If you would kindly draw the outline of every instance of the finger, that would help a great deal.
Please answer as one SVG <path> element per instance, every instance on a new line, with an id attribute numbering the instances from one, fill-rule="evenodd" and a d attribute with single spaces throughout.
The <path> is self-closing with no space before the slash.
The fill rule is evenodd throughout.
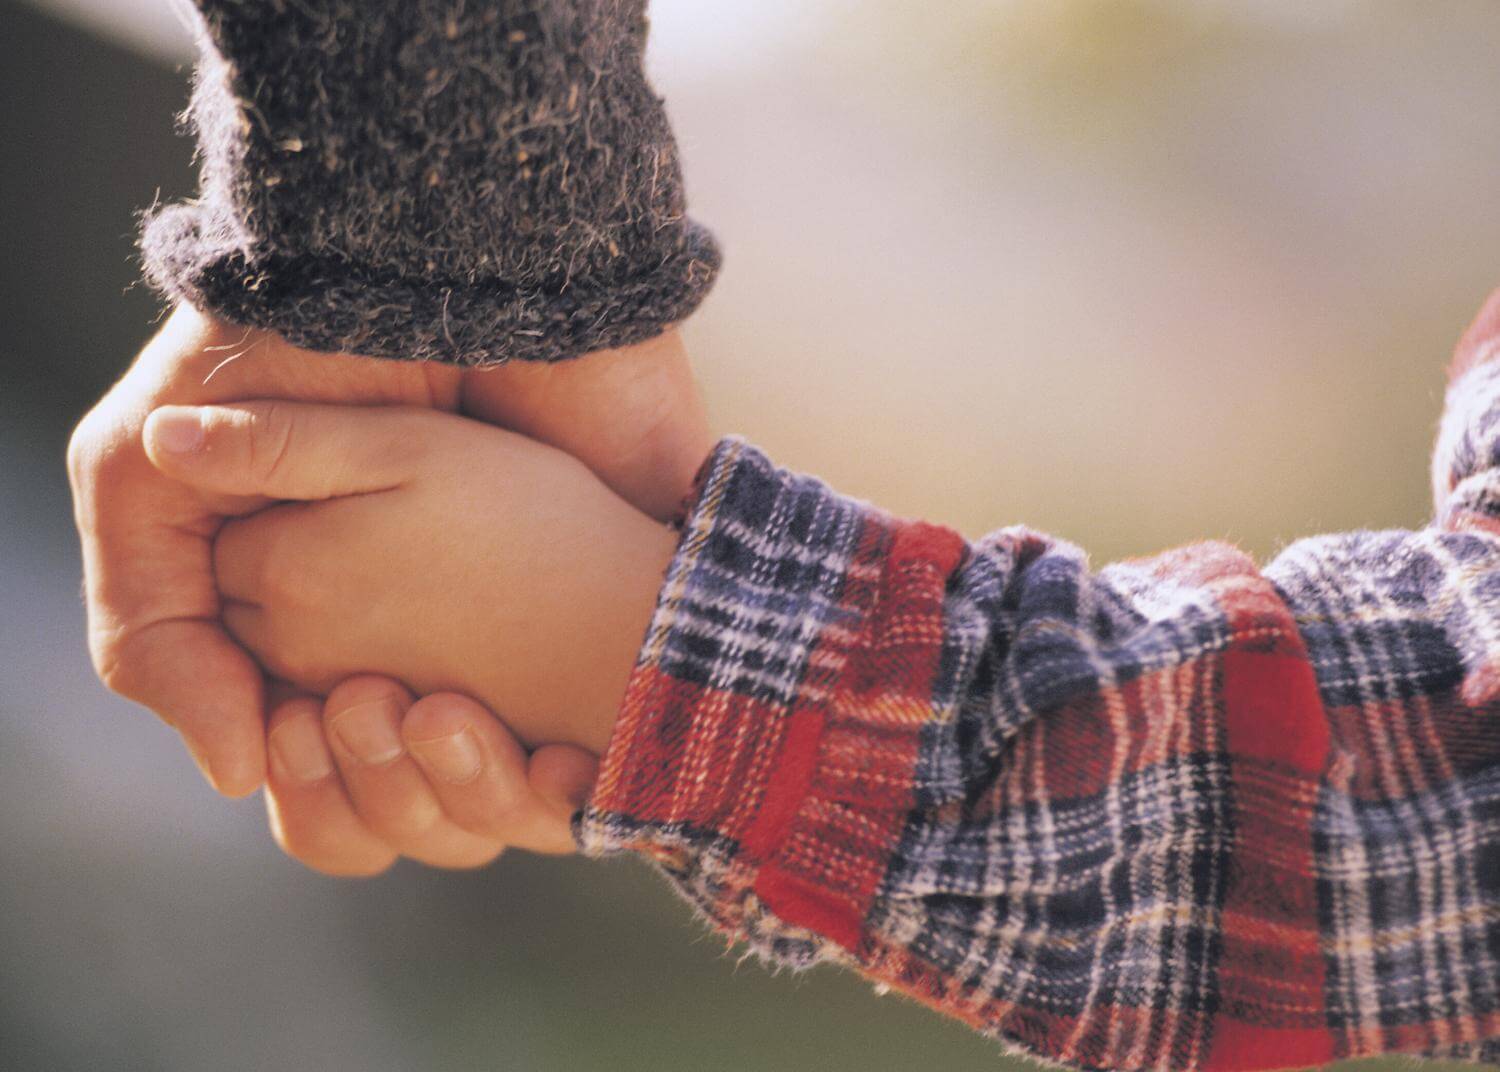
<path id="1" fill-rule="evenodd" d="M 1450 377 L 1455 379 L 1471 368 L 1500 356 L 1500 289 L 1496 289 L 1490 296 L 1457 345 L 1450 370 Z"/>
<path id="2" fill-rule="evenodd" d="M 272 641 L 269 620 L 264 610 L 254 604 L 231 600 L 225 603 L 219 615 L 225 629 L 238 645 L 250 652 L 263 670 L 290 684 L 297 696 L 305 696 L 309 693 L 327 693 L 339 679 L 325 679 L 315 682 L 308 673 L 299 673 L 299 667 L 288 666 L 281 659 L 277 646 Z M 284 694 L 278 699 L 286 699 Z"/>
<path id="3" fill-rule="evenodd" d="M 255 604 L 231 600 L 226 601 L 221 612 L 221 620 L 225 629 L 237 644 L 253 653 L 265 653 L 271 648 L 264 610 Z M 269 668 L 272 673 L 276 672 L 274 668 Z"/>
<path id="4" fill-rule="evenodd" d="M 305 690 L 298 687 L 287 681 L 274 677 L 267 677 L 265 691 L 267 707 L 273 711 L 289 700 L 296 698 L 308 698 Z"/>
<path id="5" fill-rule="evenodd" d="M 124 377 L 81 421 L 68 445 L 67 460 L 83 554 L 91 657 L 105 685 L 147 706 L 180 731 L 213 786 L 231 797 L 250 793 L 262 782 L 265 764 L 265 727 L 259 672 L 250 657 L 234 650 L 218 623 L 218 600 L 210 570 L 209 541 L 222 515 L 241 513 L 264 504 L 261 498 L 206 494 L 166 478 L 148 459 L 142 441 L 142 416 L 159 400 L 207 402 L 274 395 L 347 403 L 432 405 L 456 409 L 461 371 L 429 363 L 391 362 L 297 350 L 274 334 L 221 323 L 182 303 Z"/>
<path id="6" fill-rule="evenodd" d="M 412 472 L 412 449 L 432 427 L 433 414 L 407 407 L 360 407 L 269 401 L 216 406 L 165 406 L 153 411 L 144 424 L 143 440 L 149 459 L 161 472 L 200 490 L 233 495 L 262 495 L 274 499 L 313 500 L 385 490 L 400 485 Z"/>
<path id="7" fill-rule="evenodd" d="M 621 497 L 646 514 L 663 521 L 675 518 L 714 442 L 704 404 L 679 332 L 669 331 L 646 342 L 616 350 L 601 351 L 571 361 L 545 365 L 522 362 L 465 373 L 461 403 L 466 414 L 535 439 L 575 456 Z"/>
<path id="8" fill-rule="evenodd" d="M 244 797 L 261 785 L 265 774 L 264 725 L 261 717 L 263 678 L 258 666 L 214 623 L 187 619 L 159 621 L 135 630 L 117 654 L 115 663 L 102 673 L 108 685 L 119 694 L 153 710 L 177 730 L 204 776 L 217 791 L 228 797 Z"/>
<path id="9" fill-rule="evenodd" d="M 369 876 L 387 870 L 398 856 L 359 819 L 345 793 L 323 735 L 320 704 L 316 699 L 300 698 L 285 702 L 272 715 L 267 736 L 269 757 L 266 799 L 273 837 L 284 852 L 313 869 L 333 876 Z"/>
<path id="10" fill-rule="evenodd" d="M 528 782 L 526 753 L 518 741 L 488 709 L 465 696 L 439 692 L 416 701 L 407 712 L 401 726 L 402 737 L 448 817 L 457 826 L 491 840 L 536 852 L 565 853 L 573 850 L 568 818 L 542 798 Z"/>
<path id="11" fill-rule="evenodd" d="M 528 769 L 528 779 L 535 792 L 556 812 L 571 823 L 572 816 L 587 806 L 598 776 L 599 758 L 592 753 L 576 746 L 559 744 L 541 747 L 533 753 Z"/>
<path id="12" fill-rule="evenodd" d="M 223 598 L 252 603 L 263 602 L 267 592 L 277 592 L 275 565 L 288 559 L 288 554 L 278 555 L 277 548 L 287 546 L 280 540 L 312 508 L 308 504 L 292 503 L 269 508 L 247 518 L 225 522 L 215 537 L 212 550 L 213 571 L 219 592 Z"/>
<path id="13" fill-rule="evenodd" d="M 224 604 L 221 619 L 228 634 L 254 657 L 262 669 L 273 676 L 267 685 L 277 684 L 276 699 L 284 699 L 288 694 L 305 695 L 309 692 L 320 695 L 328 693 L 345 675 L 336 671 L 290 661 L 299 651 L 297 644 L 290 647 L 273 635 L 270 617 L 263 607 L 249 602 L 231 600 Z"/>
<path id="14" fill-rule="evenodd" d="M 452 824 L 419 768 L 406 752 L 400 733 L 401 719 L 413 702 L 410 693 L 397 683 L 385 678 L 367 675 L 340 682 L 330 694 L 324 708 L 325 734 L 353 806 L 365 824 L 392 848 L 420 862 L 439 867 L 463 868 L 480 866 L 498 857 L 504 843 L 475 835 Z"/>
<path id="15" fill-rule="evenodd" d="M 118 449 L 115 418 L 105 408 L 84 419 L 70 444 L 68 462 L 83 556 L 90 654 L 98 675 L 111 690 L 150 709 L 179 732 L 210 784 L 227 796 L 242 797 L 259 787 L 264 773 L 264 731 L 260 673 L 252 660 L 232 644 L 217 622 L 219 603 L 210 568 L 209 538 L 217 522 L 189 492 L 155 475 L 141 452 Z"/>

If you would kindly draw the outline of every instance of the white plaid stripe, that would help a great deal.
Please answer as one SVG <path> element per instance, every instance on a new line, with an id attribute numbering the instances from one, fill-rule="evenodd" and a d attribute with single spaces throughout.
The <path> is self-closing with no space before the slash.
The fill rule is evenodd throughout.
<path id="1" fill-rule="evenodd" d="M 1216 949 L 1226 866 L 1255 867 L 1258 861 L 1232 858 L 1228 741 L 1195 719 L 1217 710 L 1218 655 L 1232 644 L 1271 643 L 1288 628 L 1268 620 L 1258 637 L 1228 623 L 1220 604 L 1263 582 L 1250 574 L 1218 587 L 1176 577 L 1162 562 L 1120 564 L 1092 574 L 1076 547 L 1013 528 L 980 541 L 949 580 L 941 624 L 945 648 L 911 788 L 917 802 L 865 926 L 881 947 L 905 950 L 949 979 L 945 1000 L 955 1007 L 999 1011 L 992 1029 L 1058 1060 L 1102 1060 L 1122 1068 L 1192 1068 L 1207 1060 L 1214 1041 L 1206 1032 L 1221 988 Z M 1358 533 L 1300 541 L 1263 572 L 1295 617 L 1336 735 L 1321 783 L 1250 766 L 1236 773 L 1238 794 L 1309 807 L 1326 979 L 1326 1026 L 1349 1054 L 1385 1052 L 1397 1031 L 1429 1031 L 1428 1051 L 1473 1059 L 1496 1056 L 1500 1003 L 1500 873 L 1500 788 L 1500 770 L 1445 751 L 1439 722 L 1456 702 L 1500 703 L 1473 692 L 1486 667 L 1500 667 L 1500 536 L 1433 529 L 1418 533 Z M 808 650 L 826 644 L 825 678 L 836 683 L 842 652 L 858 640 L 840 620 L 840 584 L 882 580 L 848 575 L 865 505 L 841 499 L 816 482 L 780 473 L 747 447 L 723 479 L 761 483 L 758 513 L 731 508 L 711 523 L 724 555 L 697 561 L 658 650 L 663 667 L 714 690 L 803 698 Z M 815 934 L 783 926 L 757 902 L 729 844 L 710 831 L 641 828 L 623 814 L 592 819 L 620 840 L 650 838 L 689 850 L 672 874 L 688 897 L 766 956 L 801 965 L 832 954 Z M 1472 371 L 1454 385 L 1434 470 L 1443 524 L 1479 511 L 1500 520 L 1500 364 Z M 1078 702 L 1102 712 L 1110 749 L 1101 791 L 1059 800 L 1047 743 Z M 1267 1010 L 1307 1016 L 1304 988 L 1255 975 Z M 815 808 L 834 838 L 865 836 L 858 811 L 824 803 Z M 1021 1034 L 1028 1013 L 1074 1019 L 1070 1039 Z M 1291 869 L 1306 866 L 1295 845 L 1267 844 L 1261 866 Z M 1123 707 L 1121 683 L 1139 682 L 1150 719 Z M 841 847 L 798 842 L 797 855 L 837 861 Z M 1163 757 L 1126 772 L 1127 747 Z M 936 624 L 913 620 L 899 626 L 922 638 Z M 1124 1012 L 1150 1012 L 1128 1029 Z"/>

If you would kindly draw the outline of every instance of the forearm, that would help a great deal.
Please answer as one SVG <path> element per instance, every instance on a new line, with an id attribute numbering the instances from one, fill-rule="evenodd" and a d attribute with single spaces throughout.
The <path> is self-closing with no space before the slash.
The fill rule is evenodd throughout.
<path id="1" fill-rule="evenodd" d="M 1304 540 L 1263 574 L 1235 548 L 1210 543 L 1093 573 L 1078 549 L 1025 529 L 1004 530 L 971 547 L 943 529 L 898 521 L 769 465 L 749 447 L 721 445 L 669 574 L 579 841 L 587 852 L 646 851 L 718 926 L 778 962 L 845 961 L 1031 1053 L 1083 1067 L 1273 1068 L 1386 1051 L 1471 1053 L 1500 1033 L 1494 957 L 1500 901 L 1500 749 L 1484 658 L 1500 632 L 1485 585 L 1500 585 L 1500 548 L 1478 536 L 1434 531 Z"/>

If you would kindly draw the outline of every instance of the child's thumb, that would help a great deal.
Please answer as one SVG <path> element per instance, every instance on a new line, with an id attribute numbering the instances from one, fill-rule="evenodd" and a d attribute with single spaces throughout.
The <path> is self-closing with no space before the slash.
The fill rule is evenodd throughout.
<path id="1" fill-rule="evenodd" d="M 413 414 L 403 409 L 376 409 L 271 401 L 214 406 L 164 406 L 151 413 L 143 428 L 144 447 L 151 462 L 164 474 L 202 490 L 238 496 L 262 496 L 274 499 L 312 500 L 384 490 L 401 484 L 410 474 L 410 459 L 392 446 L 413 441 Z"/>

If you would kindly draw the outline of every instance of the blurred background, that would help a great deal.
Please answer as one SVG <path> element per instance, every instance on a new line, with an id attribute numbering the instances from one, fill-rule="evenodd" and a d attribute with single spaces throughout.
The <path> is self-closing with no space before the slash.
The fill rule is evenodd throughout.
<path id="1" fill-rule="evenodd" d="M 682 137 L 694 210 L 724 238 L 727 270 L 689 332 L 716 421 L 851 493 L 976 534 L 1019 521 L 1083 543 L 1099 563 L 1202 537 L 1230 538 L 1263 558 L 1291 539 L 1327 529 L 1421 525 L 1428 512 L 1426 465 L 1451 344 L 1500 274 L 1500 3 L 1267 0 L 654 0 L 653 72 Z M 173 734 L 97 685 L 88 664 L 62 452 L 70 425 L 126 366 L 160 312 L 133 278 L 133 212 L 191 189 L 190 145 L 172 134 L 186 95 L 187 39 L 167 0 L 0 0 L 0 302 L 0 1069 L 498 1069 L 951 1070 L 1021 1067 L 963 1029 L 832 969 L 775 978 L 706 935 L 644 865 L 514 857 L 478 874 L 444 874 L 403 866 L 373 882 L 325 880 L 277 853 L 257 801 L 224 802 L 203 786 Z"/>

